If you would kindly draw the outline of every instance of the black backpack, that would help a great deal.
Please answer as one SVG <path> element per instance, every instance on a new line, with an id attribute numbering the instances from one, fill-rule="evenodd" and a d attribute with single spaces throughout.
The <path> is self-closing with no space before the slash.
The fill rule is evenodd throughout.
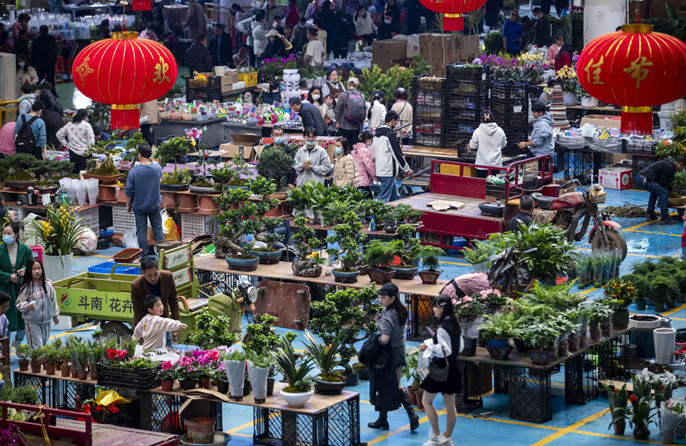
<path id="1" fill-rule="evenodd" d="M 16 153 L 27 153 L 33 155 L 37 158 L 41 159 L 42 155 L 36 146 L 36 139 L 31 128 L 32 123 L 39 117 L 34 115 L 27 123 L 26 119 L 26 115 L 21 115 L 21 124 L 15 140 L 15 145 Z"/>
<path id="2" fill-rule="evenodd" d="M 356 91 L 348 91 L 348 108 L 346 116 L 347 120 L 354 123 L 359 123 L 363 122 L 366 116 L 366 104 L 364 99 L 360 93 Z"/>

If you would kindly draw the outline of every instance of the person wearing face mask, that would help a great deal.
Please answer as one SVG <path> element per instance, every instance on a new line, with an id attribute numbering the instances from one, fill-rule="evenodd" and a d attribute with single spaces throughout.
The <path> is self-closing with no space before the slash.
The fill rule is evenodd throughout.
<path id="1" fill-rule="evenodd" d="M 341 188 L 348 186 L 352 186 L 354 188 L 358 188 L 360 183 L 359 179 L 359 175 L 354 158 L 352 157 L 350 144 L 346 138 L 342 138 L 335 144 L 335 155 L 333 181 L 334 185 Z"/>
<path id="2" fill-rule="evenodd" d="M 332 66 L 329 71 L 326 81 L 322 87 L 322 93 L 325 97 L 330 94 L 336 99 L 337 99 L 340 94 L 346 90 L 342 82 L 340 82 L 338 70 L 335 66 Z"/>
<path id="3" fill-rule="evenodd" d="M 284 131 L 282 127 L 276 126 L 272 128 L 271 135 L 273 139 L 273 147 L 278 148 L 282 150 L 289 156 L 294 159 L 295 159 L 296 152 L 287 144 L 287 139 L 284 135 Z M 289 187 L 295 184 L 297 172 L 292 168 L 286 176 L 286 181 Z"/>
<path id="4" fill-rule="evenodd" d="M 0 288 L 10 295 L 10 305 L 7 311 L 6 315 L 9 321 L 9 330 L 16 333 L 15 338 L 12 344 L 15 348 L 23 341 L 25 333 L 25 327 L 23 319 L 16 306 L 16 300 L 19 293 L 27 265 L 33 258 L 32 251 L 27 245 L 20 243 L 19 238 L 21 227 L 19 223 L 15 222 L 4 223 L 2 235 L 2 244 L 0 244 Z"/>
<path id="5" fill-rule="evenodd" d="M 398 113 L 391 109 L 386 115 L 385 120 L 385 124 L 377 128 L 373 142 L 375 157 L 376 176 L 379 180 L 381 189 L 378 199 L 385 202 L 394 201 L 400 199 L 396 178 L 401 169 L 407 176 L 411 176 L 413 173 L 404 157 L 400 143 L 394 129 L 399 119 Z"/>
<path id="6" fill-rule="evenodd" d="M 325 175 L 327 175 L 331 169 L 331 163 L 328 154 L 322 147 L 318 145 L 316 140 L 318 133 L 316 129 L 309 127 L 304 130 L 305 145 L 296 152 L 294 168 L 298 175 L 295 186 L 299 187 L 312 181 L 324 183 Z"/>
<path id="7" fill-rule="evenodd" d="M 282 34 L 284 25 L 282 17 L 278 14 L 274 19 L 271 25 L 271 29 L 273 29 Z"/>
<path id="8" fill-rule="evenodd" d="M 308 102 L 316 106 L 320 111 L 323 117 L 326 115 L 326 108 L 320 87 L 316 86 L 312 86 L 309 91 L 307 96 Z"/>
<path id="9" fill-rule="evenodd" d="M 39 79 L 35 68 L 29 65 L 27 57 L 23 54 L 19 54 L 16 58 L 17 62 L 17 71 L 16 73 L 17 85 L 20 92 L 23 85 L 37 85 Z"/>
<path id="10" fill-rule="evenodd" d="M 391 12 L 387 11 L 384 15 L 383 21 L 378 26 L 378 39 L 380 40 L 389 39 L 396 35 L 400 33 L 400 27 L 398 23 L 394 21 L 393 16 Z"/>
<path id="11" fill-rule="evenodd" d="M 533 16 L 535 21 L 534 26 L 534 39 L 533 41 L 534 45 L 540 48 L 549 46 L 552 32 L 551 24 L 547 19 L 543 13 L 542 9 L 538 7 L 533 9 Z"/>

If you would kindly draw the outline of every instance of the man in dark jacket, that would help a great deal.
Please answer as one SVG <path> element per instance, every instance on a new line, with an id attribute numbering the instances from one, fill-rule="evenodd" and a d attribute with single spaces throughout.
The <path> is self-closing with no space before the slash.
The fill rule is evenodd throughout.
<path id="1" fill-rule="evenodd" d="M 535 46 L 542 47 L 546 47 L 550 45 L 552 30 L 550 23 L 543 13 L 541 8 L 535 7 L 532 12 L 533 12 L 534 22 L 534 38 L 533 42 Z"/>
<path id="2" fill-rule="evenodd" d="M 199 73 L 205 73 L 212 72 L 212 59 L 209 51 L 207 48 L 207 39 L 204 34 L 197 37 L 195 42 L 190 46 L 186 52 L 186 64 L 191 75 L 196 71 Z"/>
<path id="3" fill-rule="evenodd" d="M 655 220 L 657 217 L 654 211 L 657 200 L 661 211 L 659 224 L 664 225 L 670 223 L 669 212 L 669 194 L 668 190 L 674 177 L 676 172 L 682 170 L 686 165 L 686 157 L 682 156 L 675 160 L 670 158 L 657 161 L 641 169 L 636 177 L 636 184 L 642 186 L 650 192 L 647 210 L 648 213 L 647 220 Z"/>
<path id="4" fill-rule="evenodd" d="M 308 42 L 307 36 L 307 32 L 306 21 L 305 17 L 300 17 L 298 25 L 293 28 L 293 35 L 291 41 L 294 47 L 295 51 L 302 51 L 303 46 Z"/>
<path id="5" fill-rule="evenodd" d="M 65 124 L 61 114 L 54 110 L 49 110 L 47 109 L 43 111 L 42 119 L 44 120 L 46 129 L 46 143 L 47 147 L 60 148 L 61 144 L 57 138 L 56 134 Z"/>
<path id="6" fill-rule="evenodd" d="M 134 280 L 131 286 L 131 302 L 133 306 L 133 317 L 132 328 L 135 328 L 138 323 L 147 313 L 144 305 L 145 297 L 150 294 L 160 297 L 163 305 L 163 312 L 162 317 L 179 320 L 180 314 L 178 299 L 175 283 L 171 272 L 167 271 L 159 271 L 156 256 L 146 256 L 141 261 L 141 267 L 142 275 Z"/>
<path id="7" fill-rule="evenodd" d="M 40 35 L 34 39 L 32 46 L 32 62 L 37 71 L 39 80 L 45 80 L 52 84 L 54 83 L 55 73 L 55 65 L 57 57 L 58 49 L 56 41 L 49 33 L 48 25 L 40 25 Z"/>
<path id="8" fill-rule="evenodd" d="M 219 22 L 214 25 L 214 34 L 209 44 L 208 49 L 211 55 L 214 66 L 233 66 L 233 58 L 232 60 L 233 50 L 231 36 L 225 32 L 225 26 Z"/>
<path id="9" fill-rule="evenodd" d="M 377 199 L 384 202 L 394 201 L 400 199 L 396 178 L 401 169 L 407 176 L 411 176 L 413 172 L 404 157 L 401 145 L 394 129 L 399 118 L 398 112 L 391 110 L 385 114 L 385 124 L 377 128 L 373 141 L 376 175 L 379 180 L 381 190 Z"/>
<path id="10" fill-rule="evenodd" d="M 312 128 L 316 129 L 318 135 L 326 135 L 326 124 L 320 111 L 315 105 L 308 102 L 302 102 L 299 97 L 294 97 L 290 99 L 290 106 L 293 111 L 299 113 L 302 123 L 303 128 Z"/>
<path id="11" fill-rule="evenodd" d="M 527 226 L 533 222 L 534 220 L 532 215 L 534 207 L 534 201 L 531 196 L 525 195 L 520 198 L 520 212 L 514 217 L 509 221 L 508 227 L 508 231 L 515 232 L 519 232 L 521 225 Z"/>

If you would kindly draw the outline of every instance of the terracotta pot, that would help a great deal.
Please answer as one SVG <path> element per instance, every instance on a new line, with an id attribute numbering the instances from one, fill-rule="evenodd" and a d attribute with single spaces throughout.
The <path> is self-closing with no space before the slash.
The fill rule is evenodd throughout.
<path id="1" fill-rule="evenodd" d="M 41 371 L 41 365 L 43 365 L 39 362 L 35 362 L 31 361 L 30 364 L 32 373 L 40 373 Z"/>
<path id="2" fill-rule="evenodd" d="M 56 366 L 54 363 L 46 363 L 45 366 L 45 371 L 47 375 L 54 375 Z"/>
<path id="3" fill-rule="evenodd" d="M 267 217 L 278 217 L 282 216 L 286 214 L 284 208 L 283 204 L 278 204 L 278 205 L 266 212 L 264 216 Z"/>
<path id="4" fill-rule="evenodd" d="M 177 211 L 181 213 L 198 213 L 198 198 L 196 195 L 188 194 L 179 194 L 178 197 Z"/>
<path id="5" fill-rule="evenodd" d="M 214 197 L 210 196 L 202 195 L 199 201 L 199 209 L 198 214 L 208 216 L 214 215 L 215 211 L 219 209 L 215 201 Z"/>
<path id="6" fill-rule="evenodd" d="M 389 269 L 371 268 L 368 273 L 370 280 L 375 283 L 379 285 L 391 282 L 396 273 L 393 269 Z"/>
<path id="7" fill-rule="evenodd" d="M 100 184 L 116 184 L 121 174 L 113 175 L 99 175 L 84 173 L 83 176 L 84 179 L 88 179 L 93 178 L 100 180 Z"/>
<path id="8" fill-rule="evenodd" d="M 163 192 L 161 193 L 162 197 L 162 206 L 167 209 L 176 209 L 177 205 L 177 194 L 173 192 Z"/>
<path id="9" fill-rule="evenodd" d="M 98 202 L 117 202 L 116 192 L 115 188 L 102 185 L 99 185 L 97 198 Z"/>
<path id="10" fill-rule="evenodd" d="M 200 378 L 198 382 L 199 388 L 209 389 L 211 386 L 211 382 L 210 377 L 202 377 L 204 378 Z"/>
<path id="11" fill-rule="evenodd" d="M 172 379 L 164 379 L 166 380 L 161 380 L 161 387 L 163 391 L 172 391 L 174 383 L 174 380 Z"/>
<path id="12" fill-rule="evenodd" d="M 124 187 L 120 187 L 119 190 L 119 192 L 117 196 L 117 203 L 122 204 L 126 204 L 127 202 L 127 197 L 125 193 Z"/>
<path id="13" fill-rule="evenodd" d="M 20 371 L 27 371 L 29 366 L 29 360 L 27 359 L 19 359 L 18 362 Z"/>
<path id="14" fill-rule="evenodd" d="M 81 380 L 88 380 L 88 371 L 86 370 L 79 370 L 78 375 L 78 379 Z"/>
<path id="15" fill-rule="evenodd" d="M 90 371 L 90 379 L 94 381 L 97 381 L 97 371 L 95 367 L 93 367 Z"/>
<path id="16" fill-rule="evenodd" d="M 412 387 L 413 386 L 409 386 L 405 388 L 407 389 L 411 405 L 417 405 L 417 389 Z"/>
<path id="17" fill-rule="evenodd" d="M 71 368 L 72 367 L 68 364 L 63 364 L 61 367 L 61 376 L 66 378 L 70 376 Z"/>
<path id="18" fill-rule="evenodd" d="M 75 379 L 78 379 L 79 375 L 79 372 L 77 368 L 72 367 L 71 372 L 71 377 Z"/>
<path id="19" fill-rule="evenodd" d="M 625 432 L 626 424 L 625 420 L 617 420 L 619 421 L 615 422 L 613 426 L 615 435 L 622 436 L 623 436 Z"/>
<path id="20" fill-rule="evenodd" d="M 61 360 L 57 362 L 56 361 L 55 367 L 56 365 L 56 371 L 60 371 L 61 369 Z"/>

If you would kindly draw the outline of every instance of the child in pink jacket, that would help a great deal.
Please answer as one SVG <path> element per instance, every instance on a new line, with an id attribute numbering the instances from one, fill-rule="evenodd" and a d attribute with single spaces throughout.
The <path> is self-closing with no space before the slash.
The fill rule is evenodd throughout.
<path id="1" fill-rule="evenodd" d="M 371 187 L 377 181 L 374 160 L 374 151 L 370 149 L 370 147 L 373 141 L 373 133 L 366 129 L 361 136 L 361 142 L 355 144 L 351 155 L 355 161 L 359 177 L 359 189 L 365 191 L 368 197 L 373 197 Z"/>

